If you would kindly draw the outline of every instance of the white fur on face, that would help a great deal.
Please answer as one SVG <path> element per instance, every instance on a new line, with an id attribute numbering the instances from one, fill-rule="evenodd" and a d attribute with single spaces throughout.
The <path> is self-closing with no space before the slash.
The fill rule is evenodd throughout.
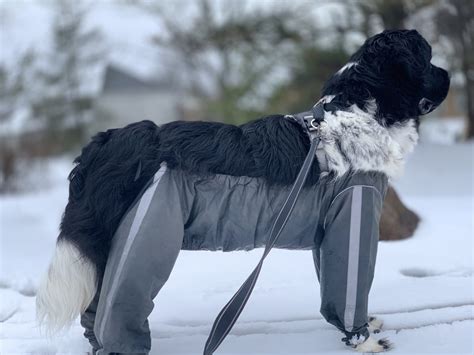
<path id="1" fill-rule="evenodd" d="M 398 142 L 402 150 L 402 154 L 407 154 L 412 152 L 417 144 L 419 136 L 416 127 L 415 119 L 411 119 L 403 123 L 397 123 L 393 125 L 388 128 L 389 133 L 394 141 Z"/>
<path id="2" fill-rule="evenodd" d="M 81 256 L 77 248 L 71 243 L 64 241 L 59 241 L 56 247 L 56 250 L 46 276 L 41 282 L 36 299 L 37 315 L 38 322 L 46 328 L 48 333 L 55 333 L 68 326 L 82 313 L 86 310 L 94 297 L 96 292 L 96 275 L 95 266 L 87 259 Z"/>
<path id="3" fill-rule="evenodd" d="M 326 154 L 328 169 L 335 172 L 338 178 L 350 170 L 357 171 L 376 171 L 385 173 L 390 178 L 399 177 L 403 171 L 405 154 L 412 151 L 418 140 L 418 135 L 413 118 L 404 123 L 396 124 L 388 128 L 381 125 L 374 119 L 376 108 L 375 100 L 370 100 L 363 111 L 354 104 L 349 111 L 326 112 L 320 127 L 322 148 Z"/>

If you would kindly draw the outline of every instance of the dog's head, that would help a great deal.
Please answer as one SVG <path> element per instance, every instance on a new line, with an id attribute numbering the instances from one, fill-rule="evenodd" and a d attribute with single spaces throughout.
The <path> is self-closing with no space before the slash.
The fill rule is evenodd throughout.
<path id="1" fill-rule="evenodd" d="M 382 125 L 386 126 L 412 119 L 418 121 L 418 117 L 434 110 L 446 97 L 450 82 L 448 74 L 445 70 L 431 64 L 431 48 L 427 41 L 415 30 L 387 30 L 368 39 L 343 68 L 333 75 L 323 88 L 323 96 L 334 96 L 335 101 L 348 107 L 354 104 L 364 110 L 371 101 L 375 100 L 376 108 L 375 117 Z"/>

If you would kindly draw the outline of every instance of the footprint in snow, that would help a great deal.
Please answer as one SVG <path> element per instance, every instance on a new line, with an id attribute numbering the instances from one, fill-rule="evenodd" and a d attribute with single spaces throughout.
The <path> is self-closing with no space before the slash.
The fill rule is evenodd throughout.
<path id="1" fill-rule="evenodd" d="M 7 289 L 0 289 L 0 298 L 3 302 L 0 302 L 0 322 L 4 322 L 9 319 L 19 310 L 20 304 L 20 296 L 17 292 Z"/>
<path id="2" fill-rule="evenodd" d="M 0 289 L 8 289 L 16 291 L 22 295 L 28 297 L 32 297 L 36 296 L 37 288 L 33 280 L 28 277 L 27 277 L 14 280 L 0 279 Z"/>
<path id="3" fill-rule="evenodd" d="M 408 277 L 421 278 L 441 276 L 456 277 L 471 277 L 474 273 L 473 269 L 469 268 L 464 268 L 445 271 L 439 271 L 421 268 L 415 268 L 409 268 L 401 269 L 400 272 L 403 275 Z"/>

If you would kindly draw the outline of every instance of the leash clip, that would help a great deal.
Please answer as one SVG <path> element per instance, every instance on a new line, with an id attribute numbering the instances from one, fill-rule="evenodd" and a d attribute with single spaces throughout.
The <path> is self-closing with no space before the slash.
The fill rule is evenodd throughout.
<path id="1" fill-rule="evenodd" d="M 316 121 L 317 120 L 313 118 L 310 123 L 311 128 L 310 129 L 310 130 L 315 131 L 319 131 L 320 127 L 320 122 Z"/>
<path id="2" fill-rule="evenodd" d="M 324 119 L 325 112 L 324 101 L 320 100 L 317 104 L 314 105 L 310 111 L 308 111 L 291 115 L 286 115 L 287 118 L 291 118 L 300 124 L 311 140 L 312 140 L 318 135 L 320 128 L 320 124 Z"/>

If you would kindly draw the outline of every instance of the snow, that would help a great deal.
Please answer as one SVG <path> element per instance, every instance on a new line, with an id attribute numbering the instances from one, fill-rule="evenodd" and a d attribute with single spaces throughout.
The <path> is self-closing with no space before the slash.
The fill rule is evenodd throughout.
<path id="1" fill-rule="evenodd" d="M 419 129 L 420 137 L 420 141 L 425 143 L 450 144 L 461 141 L 464 136 L 467 129 L 467 120 L 462 117 L 452 117 L 440 118 L 435 116 L 422 120 Z M 433 115 L 437 115 L 436 111 Z"/>
<path id="2" fill-rule="evenodd" d="M 474 325 L 473 252 L 474 181 L 473 158 L 474 143 L 451 145 L 421 144 L 407 163 L 406 175 L 395 184 L 404 201 L 421 216 L 422 222 L 414 237 L 404 241 L 380 243 L 375 277 L 370 300 L 370 313 L 384 320 L 384 328 L 377 338 L 386 337 L 395 344 L 393 354 L 472 354 Z M 77 321 L 70 330 L 51 339 L 42 336 L 35 322 L 34 294 L 39 278 L 46 268 L 53 251 L 61 214 L 67 199 L 66 175 L 71 166 L 69 159 L 53 160 L 40 176 L 46 187 L 23 195 L 9 195 L 0 197 L 1 236 L 0 287 L 0 353 L 5 354 L 24 353 L 63 354 L 84 353 L 90 350 Z M 319 315 L 320 300 L 317 280 L 310 252 L 274 250 L 267 259 L 253 295 L 234 329 L 219 349 L 219 354 L 349 354 L 348 348 L 340 341 L 342 335 Z M 222 253 L 200 252 L 182 252 L 168 282 L 155 300 L 156 306 L 150 318 L 153 341 L 152 354 L 200 354 L 215 316 L 237 289 L 256 264 L 263 250 L 249 252 Z"/>

